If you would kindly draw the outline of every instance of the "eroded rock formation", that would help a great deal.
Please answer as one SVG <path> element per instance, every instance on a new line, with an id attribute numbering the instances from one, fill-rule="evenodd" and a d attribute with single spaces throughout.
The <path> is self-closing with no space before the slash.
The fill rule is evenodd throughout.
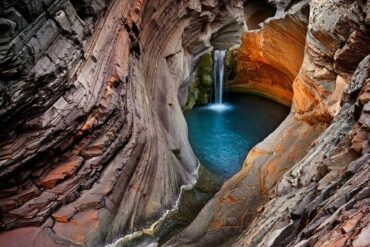
<path id="1" fill-rule="evenodd" d="M 173 207 L 178 197 L 181 186 L 194 183 L 197 162 L 188 142 L 186 126 L 181 109 L 186 99 L 186 86 L 197 57 L 211 46 L 212 40 L 226 46 L 235 42 L 235 34 L 229 41 L 226 37 L 243 27 L 243 9 L 240 1 L 129 1 L 117 0 L 109 2 L 92 0 L 80 1 L 59 0 L 55 1 L 2 1 L 1 6 L 1 24 L 4 31 L 1 35 L 1 144 L 0 167 L 1 187 L 0 191 L 1 223 L 0 246 L 96 246 L 141 228 L 152 223 Z"/>
<path id="2" fill-rule="evenodd" d="M 191 77 L 187 96 L 187 100 L 183 109 L 184 111 L 188 111 L 192 109 L 196 105 L 205 105 L 210 102 L 212 87 L 213 83 L 212 72 L 212 68 L 213 64 L 212 59 L 212 52 L 206 53 L 200 58 L 195 70 Z"/>
<path id="3" fill-rule="evenodd" d="M 350 83 L 346 93 L 355 98 L 359 96 L 358 100 L 351 100 L 345 103 L 340 112 L 329 127 L 315 142 L 314 146 L 303 159 L 299 162 L 280 179 L 274 190 L 268 203 L 264 205 L 261 213 L 256 221 L 248 227 L 246 231 L 241 234 L 237 242 L 233 246 L 335 246 L 366 246 L 370 245 L 369 230 L 369 177 L 369 126 L 363 122 L 369 121 L 369 113 L 367 106 L 370 99 L 367 94 L 369 79 L 355 74 Z M 366 68 L 358 68 L 363 73 L 368 74 L 369 67 L 369 57 L 366 58 Z M 359 87 L 364 88 L 359 92 L 352 89 Z"/>
<path id="4" fill-rule="evenodd" d="M 369 134 L 368 121 L 368 83 L 369 59 L 364 57 L 370 53 L 368 42 L 368 6 L 363 2 L 334 0 L 332 1 L 309 1 L 310 9 L 303 63 L 293 83 L 293 100 L 292 113 L 281 125 L 278 129 L 250 152 L 242 170 L 225 184 L 215 197 L 207 204 L 190 226 L 166 244 L 166 246 L 206 246 L 210 245 L 229 246 L 368 246 L 370 243 L 368 211 L 368 171 Z M 241 54 L 246 53 L 248 57 L 265 57 L 264 45 L 252 51 L 241 50 Z M 277 17 L 286 18 L 284 11 L 291 13 L 301 2 L 290 7 L 287 1 L 288 10 L 279 8 Z M 256 35 L 260 35 L 274 20 L 269 20 Z M 270 61 L 263 66 L 280 66 Z M 276 53 L 281 52 L 278 44 Z M 330 124 L 323 133 L 326 124 Z M 263 79 L 258 82 L 263 85 Z"/>
<path id="5" fill-rule="evenodd" d="M 252 29 L 242 35 L 242 43 L 237 56 L 237 77 L 227 86 L 232 90 L 259 94 L 272 99 L 286 105 L 291 105 L 293 94 L 293 82 L 298 73 L 302 63 L 305 44 L 306 28 L 308 20 L 308 11 L 309 7 L 307 1 L 302 1 L 283 14 L 270 18 L 263 23 L 261 28 L 256 30 Z M 260 11 L 247 18 L 247 24 L 249 19 L 255 19 L 260 20 L 257 15 L 267 12 Z"/>
<path id="6" fill-rule="evenodd" d="M 187 130 L 181 109 L 185 105 L 192 72 L 199 58 L 211 47 L 226 48 L 239 42 L 245 19 L 251 30 L 243 34 L 238 57 L 237 79 L 229 87 L 264 95 L 285 104 L 292 104 L 292 112 L 279 128 L 250 152 L 241 171 L 225 183 L 219 192 L 206 205 L 190 225 L 163 245 L 172 246 L 369 246 L 369 153 L 370 109 L 369 48 L 370 3 L 362 0 L 269 1 L 274 5 L 262 11 L 264 4 L 247 1 L 245 12 L 240 0 L 181 0 L 177 1 L 161 0 L 106 0 L 8 1 L 0 2 L 0 231 L 0 246 L 96 246 L 150 226 L 175 205 L 181 186 L 194 184 L 196 177 L 197 161 L 187 140 Z M 258 24 L 275 13 L 274 17 Z"/>

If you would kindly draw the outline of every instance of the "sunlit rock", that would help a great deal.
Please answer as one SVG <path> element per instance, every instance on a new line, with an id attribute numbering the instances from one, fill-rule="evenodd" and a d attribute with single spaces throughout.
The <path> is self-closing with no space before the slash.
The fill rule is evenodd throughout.
<path id="1" fill-rule="evenodd" d="M 259 94 L 277 101 L 286 105 L 291 105 L 293 94 L 293 82 L 299 71 L 302 64 L 305 44 L 306 28 L 308 20 L 308 3 L 304 1 L 295 6 L 289 11 L 282 16 L 273 17 L 265 21 L 260 29 L 248 31 L 242 35 L 242 43 L 238 53 L 237 62 L 237 78 L 228 85 L 229 89 L 240 91 Z"/>

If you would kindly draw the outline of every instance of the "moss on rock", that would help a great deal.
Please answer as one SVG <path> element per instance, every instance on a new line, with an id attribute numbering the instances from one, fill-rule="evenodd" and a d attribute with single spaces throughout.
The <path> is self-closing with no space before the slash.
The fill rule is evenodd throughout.
<path id="1" fill-rule="evenodd" d="M 210 95 L 212 87 L 212 55 L 210 51 L 201 57 L 197 68 L 192 75 L 188 94 L 187 101 L 184 107 L 184 111 L 190 110 L 196 105 L 206 105 L 209 101 Z"/>
<path id="2" fill-rule="evenodd" d="M 233 48 L 229 49 L 227 52 L 225 60 L 226 73 L 227 73 L 226 79 L 227 83 L 229 81 L 235 80 L 237 76 L 237 58 L 239 50 L 238 46 Z"/>

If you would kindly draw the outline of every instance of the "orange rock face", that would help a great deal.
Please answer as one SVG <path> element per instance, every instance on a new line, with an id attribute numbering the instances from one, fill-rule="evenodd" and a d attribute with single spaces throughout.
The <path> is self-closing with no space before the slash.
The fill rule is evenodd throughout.
<path id="1" fill-rule="evenodd" d="M 82 165 L 83 161 L 84 160 L 80 157 L 72 160 L 59 165 L 54 169 L 53 169 L 48 173 L 40 179 L 40 181 L 39 185 L 44 188 L 49 189 L 53 188 L 57 183 L 63 180 L 68 176 L 70 176 L 74 175 L 78 168 Z"/>
<path id="2" fill-rule="evenodd" d="M 303 59 L 308 18 L 308 6 L 306 6 L 298 11 L 301 13 L 293 13 L 293 11 L 286 13 L 284 17 L 270 19 L 263 23 L 261 29 L 246 32 L 242 36 L 242 43 L 239 50 L 237 58 L 237 78 L 228 85 L 229 89 L 259 94 L 286 105 L 291 105 L 293 94 L 293 82 L 298 73 L 302 63 Z"/>

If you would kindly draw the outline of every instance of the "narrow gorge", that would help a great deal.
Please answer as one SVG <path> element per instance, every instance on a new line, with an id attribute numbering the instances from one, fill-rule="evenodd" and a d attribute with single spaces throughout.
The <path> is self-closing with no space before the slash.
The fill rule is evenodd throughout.
<path id="1" fill-rule="evenodd" d="M 195 247 L 340 246 L 369 247 L 370 240 L 370 0 L 35 0 L 0 0 L 0 247 L 61 247 L 66 246 L 129 247 Z"/>

